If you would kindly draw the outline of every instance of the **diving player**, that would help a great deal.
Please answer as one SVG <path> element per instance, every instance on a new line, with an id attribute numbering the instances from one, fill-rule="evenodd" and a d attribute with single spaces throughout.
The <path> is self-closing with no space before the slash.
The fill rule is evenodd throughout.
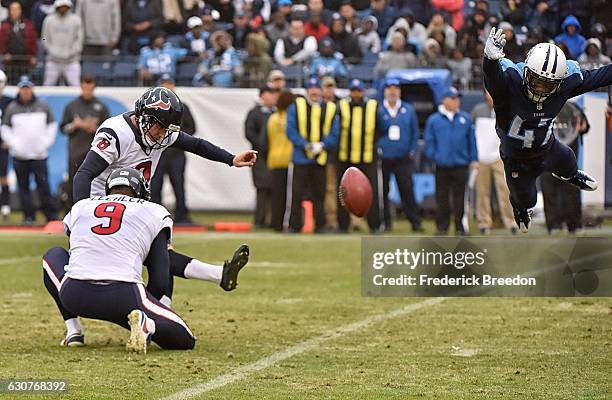
<path id="1" fill-rule="evenodd" d="M 612 83 L 612 64 L 593 70 L 580 70 L 577 62 L 566 59 L 561 49 L 551 43 L 539 43 L 530 50 L 525 62 L 516 64 L 504 57 L 505 36 L 501 30 L 492 29 L 485 45 L 483 67 L 485 87 L 493 98 L 496 117 L 496 131 L 501 140 L 500 151 L 503 162 L 516 222 L 523 232 L 527 232 L 531 219 L 531 208 L 535 206 L 537 199 L 536 178 L 544 171 L 550 171 L 557 178 L 572 184 L 583 190 L 592 191 L 597 189 L 597 182 L 585 172 L 578 170 L 575 156 L 571 149 L 558 141 L 553 134 L 553 122 L 568 99 Z"/>
<path id="2" fill-rule="evenodd" d="M 84 346 L 84 336 L 79 317 L 109 321 L 131 330 L 131 335 L 126 345 L 127 351 L 146 352 L 147 342 L 151 339 L 164 349 L 192 349 L 195 344 L 195 337 L 180 316 L 157 300 L 164 294 L 169 278 L 169 262 L 168 247 L 173 223 L 169 213 L 163 206 L 146 201 L 149 197 L 148 186 L 141 172 L 134 169 L 125 167 L 114 170 L 108 177 L 104 195 L 90 198 L 77 202 L 63 220 L 66 232 L 70 238 L 70 254 L 62 247 L 55 247 L 47 251 L 43 257 L 43 278 L 45 286 L 55 301 L 65 321 L 67 332 L 61 344 L 65 346 Z M 147 265 L 149 276 L 148 286 L 144 287 L 142 277 L 142 264 Z"/>
<path id="3" fill-rule="evenodd" d="M 231 166 L 241 167 L 254 165 L 258 152 L 250 150 L 234 155 L 205 140 L 191 136 L 179 130 L 184 108 L 181 101 L 171 90 L 161 87 L 149 88 L 136 102 L 134 111 L 111 117 L 102 123 L 93 139 L 91 149 L 74 177 L 74 201 L 98 195 L 104 195 L 105 180 L 116 168 L 131 167 L 141 171 L 148 183 L 156 169 L 163 151 L 168 147 L 173 146 L 211 160 L 221 162 Z M 187 278 L 206 280 L 217 283 L 227 292 L 236 288 L 238 272 L 248 262 L 249 248 L 243 244 L 236 251 L 232 259 L 223 266 L 208 264 L 176 252 L 170 246 L 170 271 L 172 275 Z M 162 300 L 163 304 L 170 305 L 173 284 L 172 279 L 168 286 L 168 291 Z"/>

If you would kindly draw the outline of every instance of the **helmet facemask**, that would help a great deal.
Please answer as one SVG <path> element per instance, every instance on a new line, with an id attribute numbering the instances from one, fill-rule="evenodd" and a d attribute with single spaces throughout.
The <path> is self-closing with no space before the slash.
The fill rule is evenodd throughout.
<path id="1" fill-rule="evenodd" d="M 142 115 L 138 117 L 138 122 L 142 137 L 143 142 L 148 149 L 152 150 L 161 149 L 169 145 L 172 134 L 180 131 L 180 127 L 176 125 L 172 124 L 166 127 L 155 117 L 148 115 Z M 165 135 L 161 139 L 157 139 L 152 138 L 149 132 L 155 124 L 159 124 L 160 126 L 165 128 Z"/>
<path id="2" fill-rule="evenodd" d="M 525 73 L 524 80 L 528 97 L 533 101 L 537 103 L 540 103 L 544 101 L 553 94 L 557 92 L 563 80 L 561 79 L 553 79 L 544 77 L 537 74 L 528 68 L 525 68 Z"/>

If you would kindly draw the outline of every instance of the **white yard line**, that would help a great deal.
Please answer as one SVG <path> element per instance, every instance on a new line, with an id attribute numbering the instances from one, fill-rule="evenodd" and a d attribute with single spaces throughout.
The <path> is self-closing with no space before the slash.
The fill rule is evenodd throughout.
<path id="1" fill-rule="evenodd" d="M 37 261 L 35 260 L 41 261 L 42 259 L 42 255 L 40 256 L 28 256 L 16 258 L 0 258 L 0 265 L 8 265 L 20 263 L 24 262 Z"/>
<path id="2" fill-rule="evenodd" d="M 412 303 L 400 308 L 385 313 L 373 315 L 356 322 L 351 323 L 328 331 L 321 335 L 296 344 L 285 349 L 251 363 L 236 368 L 207 382 L 201 383 L 173 394 L 161 400 L 182 400 L 192 398 L 227 385 L 237 381 L 244 380 L 254 373 L 269 367 L 294 356 L 316 348 L 327 342 L 364 329 L 374 324 L 412 313 L 423 308 L 438 304 L 445 300 L 445 298 L 431 298 L 417 303 Z"/>

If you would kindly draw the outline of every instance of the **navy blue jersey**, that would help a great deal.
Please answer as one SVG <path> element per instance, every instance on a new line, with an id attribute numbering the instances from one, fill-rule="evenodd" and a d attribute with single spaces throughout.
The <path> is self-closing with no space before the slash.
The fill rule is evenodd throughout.
<path id="1" fill-rule="evenodd" d="M 485 86 L 493 98 L 496 117 L 496 129 L 501 141 L 501 152 L 503 157 L 518 158 L 530 158 L 542 156 L 554 140 L 552 129 L 554 120 L 568 99 L 604 86 L 612 84 L 612 65 L 608 65 L 595 70 L 580 70 L 577 62 L 567 60 L 568 74 L 561 85 L 558 92 L 550 96 L 540 105 L 528 99 L 523 81 L 525 63 L 516 64 L 505 58 L 495 61 L 484 58 L 483 66 Z"/>

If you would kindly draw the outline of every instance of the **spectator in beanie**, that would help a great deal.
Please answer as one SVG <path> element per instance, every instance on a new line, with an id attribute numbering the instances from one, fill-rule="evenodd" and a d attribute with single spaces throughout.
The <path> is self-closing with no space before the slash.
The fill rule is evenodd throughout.
<path id="1" fill-rule="evenodd" d="M 16 176 L 20 202 L 24 215 L 24 224 L 29 225 L 34 224 L 36 211 L 34 207 L 30 189 L 30 176 L 34 175 L 41 207 L 47 221 L 57 220 L 57 213 L 55 201 L 51 194 L 48 179 L 47 159 L 49 149 L 55 141 L 57 126 L 47 103 L 36 98 L 33 91 L 34 85 L 26 75 L 19 81 L 17 98 L 8 105 L 2 117 L 1 135 L 3 141 L 8 146 L 9 152 L 13 159 L 13 164 Z"/>
<path id="2" fill-rule="evenodd" d="M 336 57 L 335 53 L 333 39 L 326 37 L 321 40 L 319 44 L 319 53 L 313 58 L 309 69 L 311 74 L 319 77 L 320 78 L 324 76 L 331 76 L 337 79 L 339 78 L 344 80 L 348 77 L 348 72 L 341 58 Z"/>

